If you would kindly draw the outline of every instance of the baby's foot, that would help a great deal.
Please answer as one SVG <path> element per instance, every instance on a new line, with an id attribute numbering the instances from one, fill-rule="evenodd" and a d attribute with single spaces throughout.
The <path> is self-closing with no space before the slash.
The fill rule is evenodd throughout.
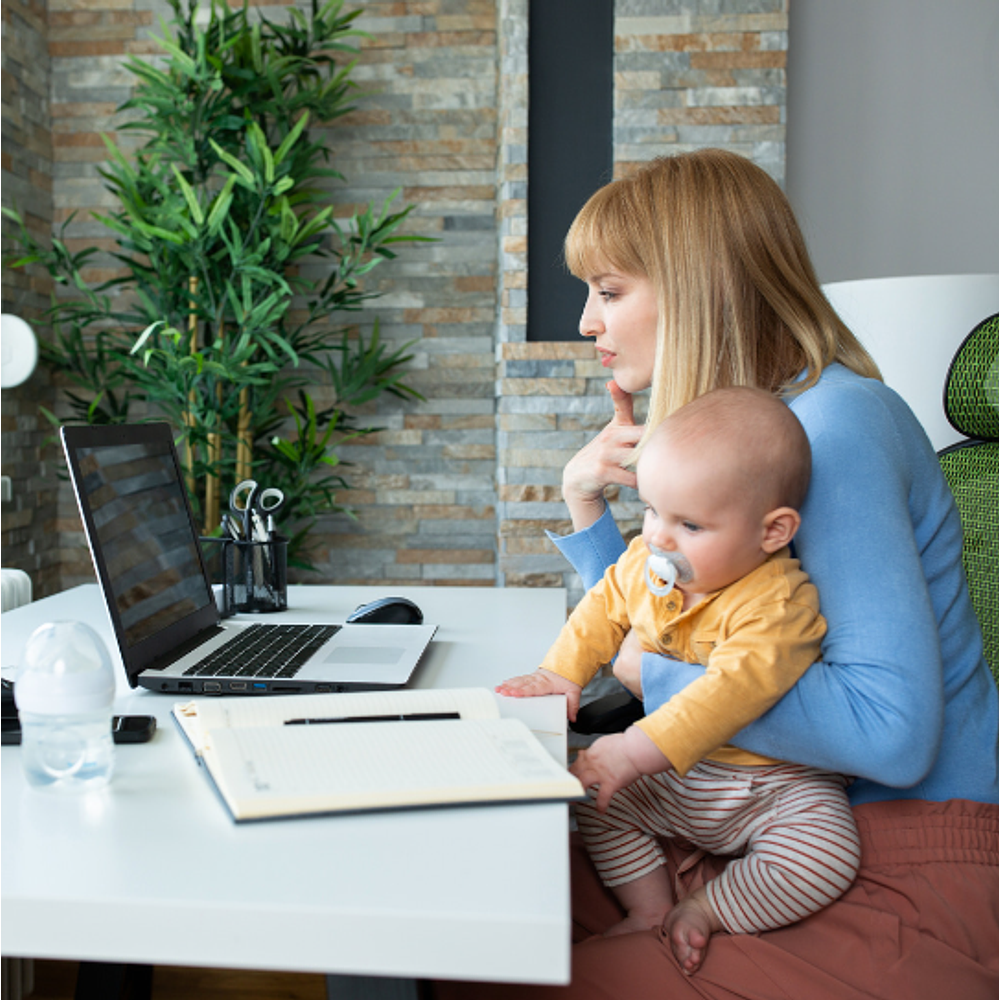
<path id="1" fill-rule="evenodd" d="M 685 974 L 690 975 L 698 970 L 705 958 L 712 933 L 721 929 L 721 924 L 705 898 L 690 896 L 683 900 L 668 913 L 663 925 L 668 935 L 673 953 Z"/>
<path id="2" fill-rule="evenodd" d="M 659 913 L 651 913 L 631 911 L 623 920 L 604 931 L 604 937 L 610 937 L 638 932 L 653 929 L 658 929 L 663 923 L 664 918 L 666 909 Z"/>

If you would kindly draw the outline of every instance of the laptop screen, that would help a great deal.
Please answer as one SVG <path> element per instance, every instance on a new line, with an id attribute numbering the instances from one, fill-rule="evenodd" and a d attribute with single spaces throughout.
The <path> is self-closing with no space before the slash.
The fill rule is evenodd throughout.
<path id="1" fill-rule="evenodd" d="M 158 442 L 119 446 L 85 447 L 78 450 L 81 481 L 107 569 L 126 644 L 132 646 L 197 610 L 213 599 L 206 591 L 204 575 L 172 455 Z"/>
<path id="2" fill-rule="evenodd" d="M 117 640 L 130 676 L 219 619 L 199 545 L 169 427 L 165 423 L 98 427 L 64 427 L 62 438 L 96 570 L 115 629 Z"/>

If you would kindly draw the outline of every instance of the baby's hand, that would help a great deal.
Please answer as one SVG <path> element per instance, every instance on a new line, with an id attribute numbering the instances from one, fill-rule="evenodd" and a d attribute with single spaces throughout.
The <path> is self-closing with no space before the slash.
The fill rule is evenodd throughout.
<path id="1" fill-rule="evenodd" d="M 530 697 L 554 694 L 565 694 L 567 699 L 567 714 L 570 721 L 575 721 L 580 702 L 581 686 L 548 670 L 540 668 L 531 674 L 521 675 L 507 680 L 498 685 L 494 690 L 499 694 L 510 697 Z"/>
<path id="2" fill-rule="evenodd" d="M 612 797 L 616 792 L 634 782 L 641 774 L 625 750 L 624 734 L 620 733 L 602 737 L 594 742 L 590 748 L 580 750 L 569 771 L 578 778 L 585 788 L 597 787 L 596 804 L 599 812 L 605 812 Z"/>
<path id="3" fill-rule="evenodd" d="M 586 788 L 597 786 L 596 804 L 599 811 L 605 812 L 613 795 L 645 774 L 656 774 L 672 768 L 671 762 L 638 726 L 632 726 L 623 732 L 604 736 L 595 741 L 588 749 L 580 750 L 570 770 Z"/>

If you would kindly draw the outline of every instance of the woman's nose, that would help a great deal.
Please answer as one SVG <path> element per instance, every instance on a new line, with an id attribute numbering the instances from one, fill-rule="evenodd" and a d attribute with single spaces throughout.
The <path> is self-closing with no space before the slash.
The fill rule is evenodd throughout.
<path id="1" fill-rule="evenodd" d="M 595 336 L 604 331 L 603 323 L 600 318 L 593 302 L 594 296 L 588 295 L 579 323 L 579 332 L 582 337 Z"/>

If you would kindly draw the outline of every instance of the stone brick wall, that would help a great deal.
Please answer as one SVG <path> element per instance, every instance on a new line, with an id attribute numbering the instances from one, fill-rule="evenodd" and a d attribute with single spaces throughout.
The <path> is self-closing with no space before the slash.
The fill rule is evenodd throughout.
<path id="1" fill-rule="evenodd" d="M 17 205 L 29 230 L 37 239 L 47 239 L 53 224 L 53 157 L 50 108 L 51 64 L 48 49 L 48 12 L 44 0 L 4 0 L 2 11 L 2 151 L 1 155 L 3 206 Z M 40 416 L 39 403 L 53 405 L 55 393 L 45 372 L 40 370 L 21 386 L 3 390 L 0 426 L 2 433 L 2 473 L 12 481 L 12 500 L 3 502 L 0 547 L 3 564 L 25 569 L 31 576 L 36 595 L 59 590 L 60 554 L 58 550 L 57 483 L 53 461 L 56 449 L 43 446 L 52 429 Z M 15 270 L 4 267 L 2 274 L 2 312 L 24 317 L 33 327 L 41 329 L 39 320 L 47 305 L 52 285 L 46 273 L 37 267 Z M 5 217 L 2 230 L 5 237 L 16 227 Z"/>
<path id="2" fill-rule="evenodd" d="M 374 286 L 385 293 L 361 314 L 365 326 L 378 318 L 383 336 L 395 342 L 415 341 L 410 382 L 426 396 L 425 403 L 380 399 L 367 416 L 384 431 L 341 450 L 355 487 L 342 498 L 356 507 L 357 520 L 329 517 L 317 529 L 321 578 L 343 583 L 569 586 L 571 603 L 579 596 L 579 583 L 542 532 L 567 528 L 559 487 L 562 465 L 609 417 L 604 374 L 588 345 L 526 341 L 527 29 L 528 0 L 360 0 L 365 40 L 354 77 L 366 89 L 357 111 L 330 129 L 329 142 L 348 185 L 337 194 L 344 207 L 381 200 L 400 187 L 400 203 L 415 203 L 408 231 L 435 237 L 436 242 L 403 248 L 399 258 L 374 271 Z M 614 155 L 618 174 L 660 153 L 722 144 L 753 157 L 781 180 L 783 173 L 786 0 L 616 0 Z M 52 64 L 48 126 L 52 133 L 52 215 L 57 225 L 79 210 L 68 235 L 77 247 L 101 240 L 101 228 L 86 217 L 107 201 L 96 169 L 104 155 L 99 133 L 114 126 L 114 109 L 128 94 L 129 77 L 120 67 L 126 54 L 153 55 L 159 17 L 171 15 L 163 0 L 52 0 L 34 16 Z M 61 494 L 61 586 L 70 586 L 90 575 L 66 489 Z M 8 189 L 8 149 L 28 144 L 9 125 L 7 44 L 4 48 L 4 204 L 16 199 Z M 613 507 L 624 529 L 636 528 L 641 511 L 633 495 L 613 496 Z M 4 463 L 14 434 L 28 425 L 30 406 L 9 421 L 4 393 Z M 19 544 L 8 545 L 8 513 L 4 511 L 4 560 L 20 566 L 27 558 Z M 54 486 L 51 467 L 37 465 L 29 474 Z M 263 8 L 269 17 L 282 17 L 281 4 Z M 14 15 L 3 0 L 5 33 Z"/>
<path id="3" fill-rule="evenodd" d="M 338 582 L 357 582 L 492 585 L 495 580 L 496 547 L 494 393 L 494 331 L 497 309 L 497 14 L 493 2 L 394 3 L 365 1 L 357 26 L 373 36 L 364 43 L 354 78 L 370 92 L 359 111 L 330 131 L 337 167 L 348 179 L 346 201 L 379 203 L 398 187 L 403 201 L 417 205 L 408 230 L 435 238 L 434 243 L 402 248 L 399 259 L 379 267 L 373 285 L 386 294 L 370 302 L 362 317 L 366 326 L 378 318 L 382 335 L 398 342 L 416 340 L 409 384 L 426 396 L 426 402 L 378 401 L 373 422 L 387 429 L 340 451 L 341 457 L 357 464 L 350 477 L 356 488 L 343 498 L 357 510 L 357 521 L 328 517 L 317 530 L 324 578 Z"/>
<path id="4" fill-rule="evenodd" d="M 614 132 L 616 172 L 620 174 L 631 165 L 657 156 L 706 146 L 725 147 L 753 159 L 780 182 L 784 182 L 785 106 L 788 0 L 616 0 L 615 77 L 616 94 Z"/>

